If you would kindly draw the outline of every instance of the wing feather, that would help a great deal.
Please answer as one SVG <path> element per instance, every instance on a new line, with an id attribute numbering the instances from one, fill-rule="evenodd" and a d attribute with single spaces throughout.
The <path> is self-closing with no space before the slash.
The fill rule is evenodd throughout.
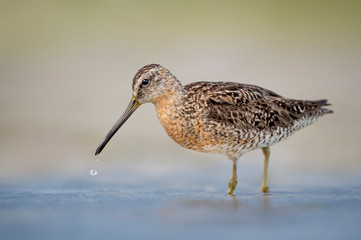
<path id="1" fill-rule="evenodd" d="M 295 120 L 299 119 L 308 114 L 318 114 L 322 115 L 331 111 L 320 107 L 327 105 L 327 100 L 311 101 L 307 101 L 287 99 L 269 90 L 257 86 L 237 83 L 223 82 L 212 83 L 210 82 L 200 82 L 187 85 L 185 87 L 193 90 L 190 92 L 196 92 L 200 101 L 206 105 L 204 114 L 207 119 L 232 125 L 241 129 L 273 129 L 279 127 L 291 127 Z"/>

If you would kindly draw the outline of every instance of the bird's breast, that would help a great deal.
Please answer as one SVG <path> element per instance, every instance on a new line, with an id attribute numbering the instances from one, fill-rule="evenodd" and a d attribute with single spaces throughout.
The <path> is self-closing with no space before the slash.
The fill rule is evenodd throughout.
<path id="1" fill-rule="evenodd" d="M 174 99 L 163 99 L 158 101 L 155 105 L 158 117 L 163 127 L 168 135 L 176 142 L 182 146 L 186 148 L 198 151 L 206 152 L 210 152 L 214 150 L 214 146 L 218 145 L 217 139 L 214 138 L 211 133 L 205 130 L 204 122 L 198 111 L 194 109 L 190 108 L 185 108 L 185 106 L 181 104 Z"/>

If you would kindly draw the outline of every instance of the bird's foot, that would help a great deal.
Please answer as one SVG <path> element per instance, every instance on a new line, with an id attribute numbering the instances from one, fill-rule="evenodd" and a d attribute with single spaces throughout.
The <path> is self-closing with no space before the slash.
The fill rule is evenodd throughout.
<path id="1" fill-rule="evenodd" d="M 231 179 L 229 182 L 229 188 L 227 194 L 231 195 L 233 194 L 235 189 L 237 185 L 237 180 L 235 180 L 235 181 Z"/>
<path id="2" fill-rule="evenodd" d="M 260 192 L 265 193 L 269 193 L 269 191 L 270 191 L 268 186 L 267 185 L 263 185 L 263 183 L 260 190 Z"/>

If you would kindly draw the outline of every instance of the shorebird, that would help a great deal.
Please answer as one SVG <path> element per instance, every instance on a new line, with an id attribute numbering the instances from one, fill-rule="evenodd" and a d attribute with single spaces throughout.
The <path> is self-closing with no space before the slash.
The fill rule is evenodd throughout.
<path id="1" fill-rule="evenodd" d="M 261 192 L 266 193 L 270 191 L 267 182 L 270 146 L 288 137 L 297 131 L 315 122 L 320 117 L 333 111 L 323 107 L 329 105 L 326 100 L 309 101 L 285 98 L 269 90 L 253 85 L 230 82 L 196 82 L 183 86 L 179 80 L 167 69 L 157 64 L 151 64 L 143 67 L 134 76 L 132 84 L 133 93 L 130 103 L 123 114 L 106 136 L 104 140 L 96 150 L 95 156 L 99 154 L 117 131 L 140 105 L 146 103 L 153 103 L 159 119 L 167 134 L 177 143 L 183 147 L 197 151 L 222 154 L 228 157 L 233 163 L 232 177 L 229 182 L 228 194 L 233 194 L 237 184 L 237 161 L 244 153 L 261 147 L 264 155 L 264 165 Z"/>

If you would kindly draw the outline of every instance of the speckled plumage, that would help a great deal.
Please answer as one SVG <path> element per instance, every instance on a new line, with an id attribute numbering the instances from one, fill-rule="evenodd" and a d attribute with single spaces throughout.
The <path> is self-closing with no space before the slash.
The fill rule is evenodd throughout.
<path id="1" fill-rule="evenodd" d="M 143 67 L 138 71 L 133 80 L 133 99 L 129 105 L 137 105 L 121 118 L 97 150 L 97 155 L 113 135 L 132 113 L 141 104 L 149 102 L 154 104 L 160 121 L 168 135 L 176 142 L 186 148 L 203 152 L 219 153 L 225 155 L 234 162 L 233 174 L 236 175 L 235 168 L 238 159 L 246 152 L 259 148 L 263 148 L 268 163 L 267 150 L 269 155 L 269 146 L 286 138 L 296 131 L 313 123 L 321 116 L 332 111 L 323 107 L 328 105 L 327 100 L 309 101 L 288 99 L 266 89 L 252 85 L 230 82 L 196 82 L 184 86 L 165 68 L 156 64 L 152 64 Z M 231 178 L 233 189 L 228 192 L 232 193 L 237 183 L 236 176 Z M 264 187 L 263 192 L 268 192 L 268 187 L 264 178 Z M 266 160 L 265 162 L 265 174 L 267 178 Z"/>

